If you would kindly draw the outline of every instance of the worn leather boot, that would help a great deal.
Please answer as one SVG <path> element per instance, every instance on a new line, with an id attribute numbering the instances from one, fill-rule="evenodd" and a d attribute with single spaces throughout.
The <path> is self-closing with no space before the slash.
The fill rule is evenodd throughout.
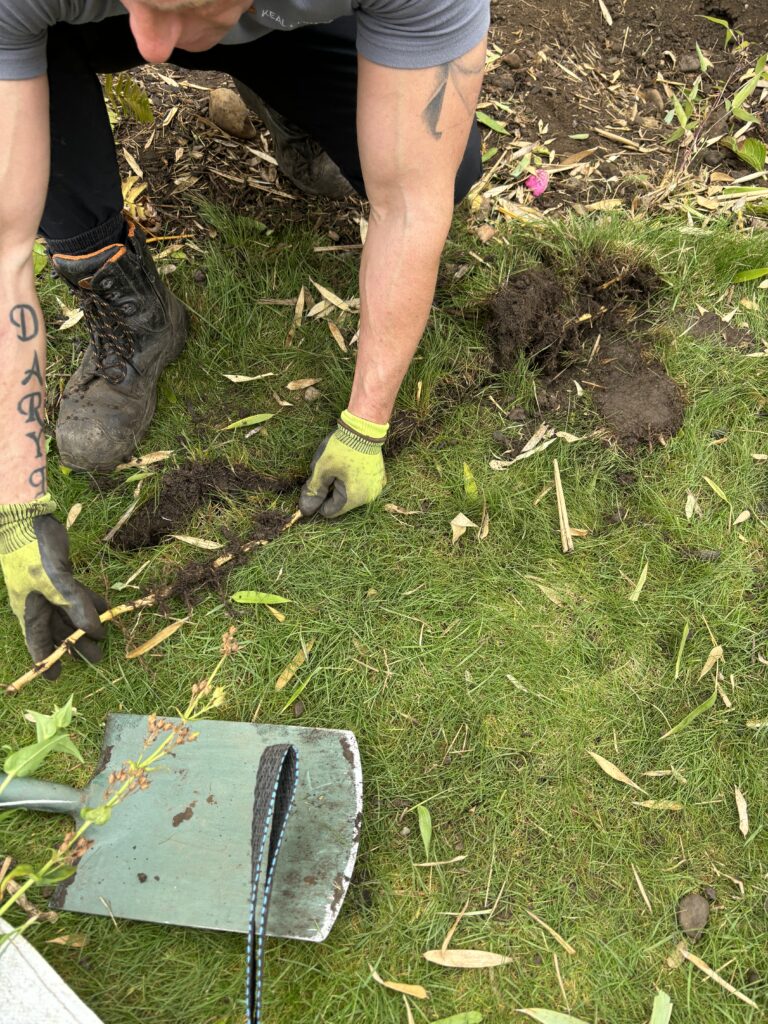
<path id="1" fill-rule="evenodd" d="M 126 243 L 115 243 L 89 255 L 51 254 L 56 271 L 68 282 L 79 299 L 91 337 L 81 363 L 64 389 L 56 430 L 57 444 L 62 464 L 73 469 L 94 472 L 108 472 L 130 457 L 150 424 L 156 405 L 157 384 L 161 371 L 181 353 L 186 341 L 188 320 L 185 308 L 161 282 L 140 230 L 135 224 L 128 224 Z"/>
<path id="2" fill-rule="evenodd" d="M 352 192 L 353 188 L 338 166 L 316 141 L 269 106 L 252 90 L 235 79 L 235 84 L 244 102 L 266 126 L 272 136 L 279 170 L 300 189 L 309 195 L 319 195 L 337 199 L 343 198 Z"/>

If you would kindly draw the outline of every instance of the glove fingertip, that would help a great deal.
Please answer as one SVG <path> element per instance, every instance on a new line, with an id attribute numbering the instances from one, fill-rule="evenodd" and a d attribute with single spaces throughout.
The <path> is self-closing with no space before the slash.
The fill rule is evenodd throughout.
<path id="1" fill-rule="evenodd" d="M 46 671 L 43 674 L 43 678 L 49 681 L 56 681 L 61 674 L 62 666 L 60 662 L 57 662 Z"/>

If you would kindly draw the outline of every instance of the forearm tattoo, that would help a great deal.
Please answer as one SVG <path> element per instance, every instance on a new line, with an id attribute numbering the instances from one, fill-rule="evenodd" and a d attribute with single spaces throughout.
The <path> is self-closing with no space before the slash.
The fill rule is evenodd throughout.
<path id="1" fill-rule="evenodd" d="M 37 497 L 45 494 L 47 489 L 45 460 L 44 409 L 44 382 L 37 350 L 33 348 L 31 362 L 26 369 L 20 383 L 25 392 L 17 403 L 17 412 L 23 419 L 24 425 L 30 428 L 25 434 L 34 446 L 34 460 L 43 465 L 35 465 L 28 476 L 28 484 L 35 489 Z M 17 304 L 10 310 L 9 319 L 14 329 L 17 341 L 25 345 L 38 338 L 40 331 L 38 315 L 33 307 L 27 304 Z"/>
<path id="2" fill-rule="evenodd" d="M 436 81 L 430 98 L 422 113 L 422 120 L 433 138 L 438 139 L 442 138 L 442 131 L 438 128 L 448 87 L 452 85 L 468 113 L 474 112 L 474 99 L 477 89 L 473 83 L 468 90 L 466 79 L 479 75 L 484 69 L 484 63 L 472 66 L 465 57 L 440 65 L 435 69 Z"/>

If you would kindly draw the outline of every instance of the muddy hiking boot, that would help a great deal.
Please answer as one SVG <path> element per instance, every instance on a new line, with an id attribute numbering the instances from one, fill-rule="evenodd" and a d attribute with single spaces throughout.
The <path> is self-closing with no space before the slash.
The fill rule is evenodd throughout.
<path id="1" fill-rule="evenodd" d="M 338 166 L 316 141 L 269 106 L 252 90 L 235 79 L 235 84 L 244 102 L 266 126 L 273 140 L 279 170 L 300 189 L 308 194 L 340 199 L 350 194 L 354 190 Z"/>
<path id="2" fill-rule="evenodd" d="M 130 457 L 148 428 L 156 407 L 157 384 L 161 371 L 183 351 L 187 334 L 187 313 L 181 302 L 173 296 L 161 281 L 138 226 L 129 223 L 126 242 L 112 244 L 92 254 L 77 256 L 52 253 L 52 261 L 59 275 L 68 282 L 80 302 L 91 338 L 81 363 L 65 387 L 55 432 L 62 464 L 73 469 L 94 472 L 108 472 Z"/>

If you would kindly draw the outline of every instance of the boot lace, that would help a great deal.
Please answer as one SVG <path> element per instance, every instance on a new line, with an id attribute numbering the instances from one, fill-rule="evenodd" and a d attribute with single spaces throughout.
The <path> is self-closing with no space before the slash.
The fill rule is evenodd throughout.
<path id="1" fill-rule="evenodd" d="M 82 301 L 85 322 L 91 336 L 94 361 L 92 373 L 113 385 L 121 383 L 125 378 L 130 366 L 135 372 L 139 372 L 132 360 L 134 353 L 134 341 L 130 330 L 118 309 L 104 297 L 95 292 L 85 292 Z"/>

